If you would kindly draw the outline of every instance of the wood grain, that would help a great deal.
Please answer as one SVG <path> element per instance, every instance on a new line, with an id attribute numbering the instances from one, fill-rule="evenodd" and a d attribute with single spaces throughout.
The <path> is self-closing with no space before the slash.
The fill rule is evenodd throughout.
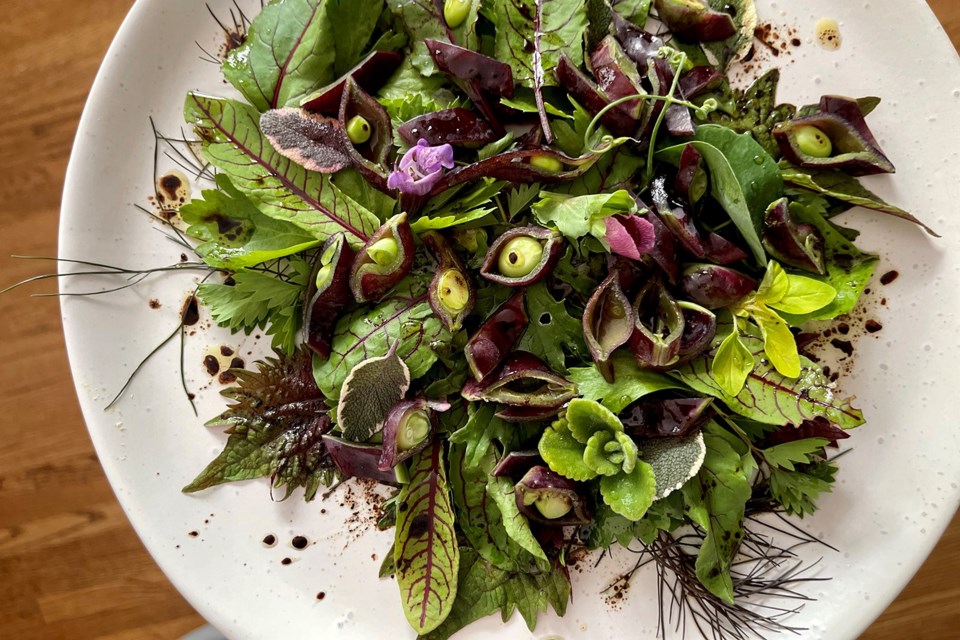
<path id="1" fill-rule="evenodd" d="M 0 318 L 6 318 L 0 344 L 0 572 L 0 638 L 39 639 L 164 640 L 177 638 L 203 622 L 163 577 L 133 532 L 106 482 L 84 428 L 69 375 L 56 300 L 31 300 L 23 290 L 0 296 Z M 0 177 L 0 282 L 9 283 L 37 273 L 37 264 L 6 258 L 11 254 L 55 256 L 59 204 L 67 158 L 83 103 L 101 59 L 132 1 L 4 0 L 5 19 L 0 27 L 0 87 Z M 960 636 L 960 519 L 956 520 L 911 584 L 862 638 L 866 640 L 949 640 Z M 956 45 L 960 45 L 960 1 L 929 0 Z"/>

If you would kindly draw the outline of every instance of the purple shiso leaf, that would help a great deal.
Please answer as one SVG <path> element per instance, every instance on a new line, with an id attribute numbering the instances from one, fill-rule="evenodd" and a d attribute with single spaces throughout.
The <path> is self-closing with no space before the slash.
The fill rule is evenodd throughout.
<path id="1" fill-rule="evenodd" d="M 417 144 L 419 140 L 425 140 L 427 144 L 435 146 L 446 144 L 469 148 L 477 148 L 497 140 L 498 136 L 488 121 L 467 109 L 453 108 L 425 114 L 414 118 L 401 125 L 397 130 L 400 136 L 409 144 Z"/>
<path id="2" fill-rule="evenodd" d="M 316 274 L 323 265 L 322 260 L 325 256 L 329 256 L 327 263 L 331 265 L 332 272 L 323 287 L 307 297 L 308 302 L 304 310 L 304 330 L 306 334 L 306 344 L 321 358 L 326 360 L 330 354 L 334 328 L 339 314 L 353 299 L 350 287 L 350 273 L 355 254 L 347 242 L 343 233 L 338 233 L 327 240 L 318 256 L 309 284 L 311 288 L 316 288 Z"/>
<path id="3" fill-rule="evenodd" d="M 340 108 L 342 94 L 348 78 L 353 78 L 359 86 L 369 93 L 375 93 L 390 77 L 403 60 L 402 54 L 388 51 L 375 51 L 370 54 L 338 80 L 306 97 L 301 102 L 301 108 L 322 113 L 336 114 Z"/>
<path id="4" fill-rule="evenodd" d="M 343 93 L 339 111 L 339 122 L 341 129 L 345 133 L 349 120 L 358 115 L 366 119 L 371 128 L 371 135 L 368 141 L 361 144 L 349 144 L 348 150 L 354 165 L 369 182 L 382 191 L 387 191 L 386 176 L 383 169 L 393 144 L 393 129 L 389 115 L 380 103 L 360 88 L 352 78 L 348 76 Z"/>
<path id="5" fill-rule="evenodd" d="M 610 104 L 610 100 L 601 94 L 594 83 L 578 69 L 576 65 L 565 56 L 561 55 L 555 71 L 557 77 L 560 84 L 571 96 L 575 100 L 594 116 Z M 619 105 L 606 111 L 600 119 L 601 123 L 613 134 L 617 136 L 633 136 L 639 127 L 639 121 L 631 115 L 626 105 Z"/>
<path id="6" fill-rule="evenodd" d="M 537 226 L 513 228 L 500 235 L 491 246 L 486 254 L 480 269 L 480 276 L 488 280 L 509 287 L 524 287 L 538 283 L 551 272 L 559 261 L 563 250 L 563 238 L 560 232 Z M 523 236 L 532 237 L 542 244 L 543 249 L 540 261 L 531 272 L 524 276 L 518 277 L 506 276 L 499 272 L 498 264 L 501 252 L 506 244 L 515 238 Z"/>
<path id="7" fill-rule="evenodd" d="M 453 149 L 449 144 L 437 146 L 430 146 L 426 140 L 422 139 L 415 146 L 410 148 L 403 156 L 387 180 L 387 187 L 408 194 L 423 196 L 431 192 L 443 176 L 443 169 L 450 169 L 454 168 Z"/>
<path id="8" fill-rule="evenodd" d="M 635 62 L 640 73 L 646 73 L 651 60 L 657 58 L 658 51 L 664 46 L 664 41 L 659 37 L 643 30 L 633 23 L 614 13 L 613 17 L 617 37 L 621 44 L 625 54 Z"/>
<path id="9" fill-rule="evenodd" d="M 351 477 L 371 479 L 381 482 L 396 485 L 401 483 L 394 468 L 384 471 L 379 469 L 379 461 L 383 453 L 381 446 L 368 445 L 354 442 L 329 435 L 324 435 L 322 440 L 336 467 L 344 477 Z"/>
<path id="10" fill-rule="evenodd" d="M 764 247 L 771 256 L 781 262 L 810 272 L 822 275 L 826 273 L 824 262 L 824 240 L 818 229 L 810 224 L 794 222 L 790 212 L 788 199 L 784 197 L 771 204 L 764 217 L 763 242 Z"/>
<path id="11" fill-rule="evenodd" d="M 631 214 L 615 214 L 604 219 L 606 235 L 605 239 L 612 252 L 618 255 L 635 260 L 639 260 L 654 249 L 656 241 L 656 232 L 653 224 L 642 216 Z"/>
<path id="12" fill-rule="evenodd" d="M 353 164 L 350 149 L 351 145 L 343 130 L 336 119 L 328 118 L 296 108 L 270 109 L 260 116 L 260 129 L 278 153 L 309 170 L 327 174 L 336 172 Z"/>
<path id="13" fill-rule="evenodd" d="M 467 381 L 460 393 L 468 401 L 496 402 L 515 407 L 527 407 L 556 408 L 576 396 L 577 392 L 576 384 L 555 373 L 541 360 L 528 352 L 519 351 L 509 354 L 501 368 L 481 381 Z"/>
<path id="14" fill-rule="evenodd" d="M 708 91 L 717 88 L 722 82 L 725 76 L 712 66 L 704 65 L 702 66 L 697 66 L 683 73 L 680 78 L 678 85 L 679 90 L 684 99 L 690 100 Z"/>
<path id="15" fill-rule="evenodd" d="M 580 485 L 552 471 L 545 466 L 539 465 L 530 469 L 515 485 L 516 504 L 521 514 L 542 525 L 553 526 L 581 525 L 591 522 L 591 513 L 586 499 L 578 490 Z M 543 494 L 570 503 L 570 512 L 557 518 L 545 518 L 534 504 L 538 496 Z"/>
<path id="16" fill-rule="evenodd" d="M 471 50 L 448 43 L 426 38 L 425 44 L 431 56 L 439 69 L 450 77 L 467 95 L 473 104 L 489 121 L 498 135 L 502 135 L 504 130 L 486 96 L 512 98 L 514 86 L 512 71 L 509 65 Z"/>
<path id="17" fill-rule="evenodd" d="M 642 401 L 629 406 L 621 415 L 621 420 L 627 433 L 635 437 L 678 437 L 687 435 L 700 429 L 712 415 L 711 407 L 713 399 L 705 398 L 687 398 L 656 401 Z"/>
<path id="18" fill-rule="evenodd" d="M 428 288 L 429 303 L 435 314 L 449 331 L 454 332 L 459 330 L 467 316 L 471 313 L 475 305 L 476 297 L 475 289 L 467 271 L 450 245 L 444 237 L 435 231 L 427 231 L 419 235 L 420 240 L 430 250 L 439 264 Z M 441 286 L 447 277 L 455 277 L 458 284 L 465 288 L 468 296 L 467 301 L 463 308 L 455 312 L 447 308 L 442 300 Z"/>
<path id="19" fill-rule="evenodd" d="M 506 406 L 499 409 L 494 415 L 508 423 L 520 423 L 539 422 L 551 420 L 555 418 L 561 410 L 563 405 L 559 405 L 550 407 L 526 407 Z"/>
<path id="20" fill-rule="evenodd" d="M 529 322 L 524 303 L 524 290 L 521 289 L 489 316 L 467 343 L 464 350 L 465 357 L 473 375 L 479 381 L 487 377 L 503 362 L 526 328 Z"/>
<path id="21" fill-rule="evenodd" d="M 379 299 L 405 277 L 412 267 L 416 248 L 413 233 L 405 213 L 400 213 L 384 223 L 370 238 L 354 259 L 351 270 L 350 285 L 355 299 L 361 303 Z M 383 266 L 377 264 L 368 254 L 368 248 L 377 242 L 388 237 L 394 239 L 398 246 L 397 258 L 390 264 Z"/>
<path id="22" fill-rule="evenodd" d="M 731 16 L 725 13 L 712 10 L 708 6 L 687 0 L 654 0 L 659 20 L 675 35 L 699 42 L 710 42 L 724 40 L 736 34 L 737 28 Z"/>
<path id="23" fill-rule="evenodd" d="M 729 267 L 707 264 L 692 264 L 685 269 L 681 281 L 681 286 L 686 295 L 699 304 L 709 309 L 718 309 L 734 304 L 757 288 L 757 281 L 750 277 Z"/>
<path id="24" fill-rule="evenodd" d="M 773 134 L 785 158 L 796 165 L 811 168 L 835 169 L 853 176 L 860 176 L 895 172 L 895 168 L 884 153 L 867 125 L 857 100 L 840 96 L 822 96 L 820 103 L 820 112 L 781 123 L 774 127 Z M 822 131 L 829 137 L 833 147 L 833 155 L 823 158 L 813 157 L 801 151 L 795 139 L 795 132 L 800 126 L 814 126 Z"/>
<path id="25" fill-rule="evenodd" d="M 684 316 L 684 330 L 680 340 L 679 363 L 687 363 L 708 349 L 716 333 L 717 324 L 716 315 L 702 306 L 686 301 L 677 301 Z"/>
<path id="26" fill-rule="evenodd" d="M 512 451 L 506 454 L 492 471 L 491 475 L 495 477 L 515 477 L 523 475 L 531 468 L 537 465 L 542 465 L 543 461 L 538 451 L 534 450 L 516 451 Z"/>
<path id="27" fill-rule="evenodd" d="M 613 371 L 609 363 L 609 359 L 615 350 L 629 341 L 636 325 L 636 318 L 634 309 L 621 287 L 619 270 L 614 269 L 593 293 L 586 304 L 582 320 L 584 338 L 593 359 L 604 378 L 609 382 L 613 383 Z"/>
<path id="28" fill-rule="evenodd" d="M 433 439 L 433 434 L 436 429 L 435 411 L 442 412 L 448 410 L 451 405 L 445 402 L 428 401 L 424 398 L 420 397 L 408 400 L 402 400 L 391 409 L 385 421 L 382 433 L 383 440 L 382 453 L 378 463 L 379 470 L 387 471 L 427 447 Z M 398 451 L 398 435 L 405 419 L 418 412 L 426 413 L 431 426 L 430 432 L 423 440 L 412 447 L 402 451 Z"/>
<path id="29" fill-rule="evenodd" d="M 611 101 L 642 93 L 640 85 L 640 77 L 635 64 L 625 54 L 616 40 L 613 36 L 606 36 L 593 51 L 590 58 L 592 72 L 597 81 L 598 88 L 602 95 Z M 639 98 L 622 104 L 623 110 L 633 119 L 638 120 L 646 104 Z"/>

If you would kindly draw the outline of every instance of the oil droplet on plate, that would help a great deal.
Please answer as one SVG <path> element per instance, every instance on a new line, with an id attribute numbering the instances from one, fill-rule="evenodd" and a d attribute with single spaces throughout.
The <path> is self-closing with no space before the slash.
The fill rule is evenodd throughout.
<path id="1" fill-rule="evenodd" d="M 842 39 L 839 26 L 836 20 L 829 18 L 821 18 L 816 23 L 815 28 L 817 40 L 821 47 L 828 50 L 837 50 L 841 47 Z"/>

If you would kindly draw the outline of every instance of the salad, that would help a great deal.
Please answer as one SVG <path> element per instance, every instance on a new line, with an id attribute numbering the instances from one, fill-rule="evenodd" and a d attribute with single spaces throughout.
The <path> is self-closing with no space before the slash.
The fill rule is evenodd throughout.
<path id="1" fill-rule="evenodd" d="M 751 52 L 758 18 L 752 0 L 433 0 L 276 0 L 228 38 L 221 71 L 241 99 L 189 93 L 184 110 L 201 155 L 214 172 L 212 187 L 178 209 L 179 220 L 210 273 L 195 292 L 218 324 L 236 332 L 269 334 L 276 355 L 236 374 L 238 383 L 223 392 L 231 403 L 208 425 L 227 427 L 227 446 L 183 491 L 265 476 L 285 498 L 302 488 L 306 501 L 352 477 L 390 487 L 378 526 L 395 534 L 380 577 L 395 578 L 404 615 L 420 638 L 444 639 L 483 616 L 519 612 L 531 629 L 548 606 L 562 616 L 571 597 L 570 569 L 585 551 L 631 547 L 677 578 L 669 592 L 717 637 L 791 629 L 779 617 L 743 607 L 747 595 L 795 595 L 796 573 L 770 574 L 790 553 L 754 532 L 759 514 L 796 519 L 811 513 L 838 473 L 835 449 L 865 417 L 797 339 L 808 323 L 842 318 L 856 307 L 879 258 L 856 247 L 857 231 L 838 225 L 836 217 L 855 205 L 922 223 L 864 188 L 858 177 L 895 171 L 866 122 L 881 100 L 830 95 L 801 108 L 777 101 L 778 71 L 772 68 L 743 90 L 731 82 L 730 69 Z"/>

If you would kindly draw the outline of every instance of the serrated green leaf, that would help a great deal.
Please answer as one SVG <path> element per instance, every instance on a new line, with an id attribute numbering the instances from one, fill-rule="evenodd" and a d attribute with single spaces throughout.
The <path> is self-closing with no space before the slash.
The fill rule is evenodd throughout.
<path id="1" fill-rule="evenodd" d="M 492 453 L 490 449 L 492 443 L 496 441 L 506 448 L 512 444 L 517 434 L 517 427 L 495 416 L 496 405 L 489 403 L 470 403 L 468 409 L 469 417 L 465 425 L 450 436 L 450 442 L 465 445 L 463 460 L 466 466 L 472 468 L 480 466 L 487 455 Z"/>
<path id="2" fill-rule="evenodd" d="M 416 219 L 411 225 L 412 230 L 417 234 L 430 230 L 437 230 L 444 229 L 479 221 L 489 217 L 491 213 L 496 209 L 492 207 L 485 207 L 457 213 L 440 214 L 430 215 L 423 215 Z"/>
<path id="3" fill-rule="evenodd" d="M 413 629 L 419 633 L 426 633 L 438 627 L 450 613 L 457 594 L 460 556 L 454 526 L 454 515 L 448 492 L 442 444 L 436 441 L 432 446 L 415 455 L 410 470 L 410 482 L 402 487 L 398 499 L 398 517 L 396 529 L 394 554 L 396 573 L 404 614 Z"/>
<path id="4" fill-rule="evenodd" d="M 772 158 L 779 159 L 781 155 L 779 147 L 771 132 L 777 124 L 795 117 L 796 109 L 793 105 L 776 103 L 776 97 L 780 76 L 780 69 L 773 68 L 755 81 L 746 91 L 732 90 L 726 82 L 723 94 L 713 96 L 721 102 L 722 108 L 709 114 L 708 121 L 742 133 L 750 133 Z"/>
<path id="5" fill-rule="evenodd" d="M 633 470 L 629 473 L 620 473 L 616 475 L 602 477 L 600 481 L 600 489 L 605 503 L 615 512 L 632 521 L 640 520 L 654 501 L 656 490 L 656 481 L 652 467 L 645 462 L 639 460 Z"/>
<path id="6" fill-rule="evenodd" d="M 760 452 L 769 465 L 786 469 L 790 471 L 795 471 L 795 464 L 810 464 L 812 456 L 821 454 L 825 446 L 829 444 L 829 440 L 822 438 L 808 438 L 792 441 L 764 449 Z"/>
<path id="7" fill-rule="evenodd" d="M 518 545 L 533 556 L 545 562 L 547 561 L 546 554 L 533 534 L 526 518 L 520 513 L 516 503 L 514 486 L 509 478 L 489 476 L 486 482 L 487 495 L 491 498 L 500 511 L 504 528 L 511 539 Z"/>
<path id="8" fill-rule="evenodd" d="M 203 141 L 203 152 L 208 161 L 228 175 L 235 186 L 249 197 L 265 215 L 290 222 L 309 232 L 317 239 L 322 240 L 342 231 L 353 248 L 358 248 L 381 226 L 377 217 L 347 196 L 331 182 L 329 176 L 309 171 L 277 153 L 259 129 L 259 113 L 250 106 L 234 101 L 191 93 L 186 98 L 185 119 L 193 125 Z"/>
<path id="9" fill-rule="evenodd" d="M 561 372 L 566 370 L 566 352 L 578 358 L 585 358 L 589 353 L 583 340 L 582 322 L 571 316 L 564 301 L 554 299 L 544 283 L 539 283 L 526 289 L 524 301 L 529 319 L 529 323 L 518 344 L 518 349 L 530 352 L 545 360 L 553 370 Z"/>
<path id="10" fill-rule="evenodd" d="M 336 36 L 327 11 L 327 0 L 279 0 L 266 5 L 252 22 L 244 43 L 228 53 L 222 67 L 224 77 L 240 91 L 248 101 L 260 111 L 289 106 L 298 106 L 300 98 L 331 82 L 334 78 L 335 49 L 327 42 Z"/>
<path id="11" fill-rule="evenodd" d="M 685 388 L 674 379 L 661 373 L 639 368 L 631 355 L 620 353 L 613 356 L 610 361 L 613 368 L 614 383 L 607 382 L 594 364 L 585 367 L 571 368 L 568 375 L 569 379 L 577 384 L 580 395 L 586 399 L 600 401 L 602 405 L 617 414 L 637 400 L 649 394 L 664 390 Z"/>
<path id="12" fill-rule="evenodd" d="M 777 468 L 771 469 L 769 484 L 772 497 L 783 506 L 784 510 L 789 514 L 803 517 L 812 513 L 817 509 L 816 500 L 824 493 L 829 493 L 832 489 L 835 474 L 838 470 L 837 466 L 828 461 L 823 461 L 807 467 L 802 471 L 792 472 Z"/>

